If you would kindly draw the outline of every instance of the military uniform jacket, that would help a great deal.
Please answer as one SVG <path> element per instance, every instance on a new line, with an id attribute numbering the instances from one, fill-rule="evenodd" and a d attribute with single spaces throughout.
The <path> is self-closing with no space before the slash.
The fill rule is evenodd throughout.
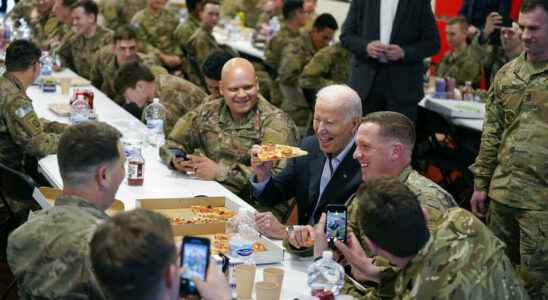
<path id="1" fill-rule="evenodd" d="M 20 296 L 25 299 L 103 299 L 92 271 L 89 256 L 89 243 L 98 225 L 108 219 L 107 215 L 85 199 L 73 196 L 63 196 L 57 199 L 54 207 L 41 211 L 12 233 L 9 238 L 7 250 L 8 263 L 16 278 Z"/>
<path id="2" fill-rule="evenodd" d="M 60 47 L 68 41 L 73 35 L 73 33 L 70 26 L 58 20 L 54 16 L 48 20 L 48 21 L 45 27 L 43 28 L 47 41 L 49 41 L 49 47 L 54 53 L 58 53 Z"/>
<path id="3" fill-rule="evenodd" d="M 190 52 L 189 54 L 194 57 L 194 58 L 200 71 L 203 64 L 209 55 L 213 51 L 222 49 L 215 39 L 212 33 L 200 27 L 195 31 L 189 39 L 187 43 L 187 48 Z M 191 66 L 190 62 L 185 64 L 186 69 L 185 71 L 189 78 L 189 80 L 198 85 L 201 85 L 200 78 L 196 71 Z"/>
<path id="4" fill-rule="evenodd" d="M 319 50 L 308 63 L 304 68 L 300 76 L 299 80 L 300 88 L 307 89 L 318 92 L 323 87 L 335 84 L 344 84 L 347 82 L 349 71 L 351 55 L 351 52 L 341 46 L 340 41 L 334 45 L 329 46 Z"/>
<path id="5" fill-rule="evenodd" d="M 147 0 L 103 0 L 98 3 L 100 11 L 102 15 L 105 22 L 104 25 L 114 31 L 120 27 L 129 25 L 131 21 L 133 16 L 139 11 L 145 8 L 147 4 Z"/>
<path id="6" fill-rule="evenodd" d="M 526 60 L 526 54 L 524 53 L 517 58 L 503 67 L 497 74 L 489 93 L 479 153 L 474 164 L 470 168 L 475 177 L 474 184 L 477 191 L 487 191 L 490 198 L 511 207 L 535 210 L 548 210 L 548 80 L 548 61 L 534 64 Z"/>
<path id="7" fill-rule="evenodd" d="M 313 45 L 310 33 L 304 33 L 283 49 L 281 60 L 278 70 L 277 82 L 291 86 L 298 86 L 299 78 L 306 64 L 310 61 L 317 51 Z"/>
<path id="8" fill-rule="evenodd" d="M 436 75 L 442 77 L 453 77 L 456 81 L 457 85 L 464 85 L 466 81 L 470 81 L 473 83 L 479 83 L 481 71 L 480 68 L 480 63 L 472 53 L 470 47 L 467 47 L 463 49 L 454 50 L 444 55 L 437 68 Z"/>
<path id="9" fill-rule="evenodd" d="M 443 215 L 440 223 L 435 230 L 431 230 L 431 238 L 419 252 L 397 276 L 395 289 L 396 299 L 529 299 L 516 272 L 504 252 L 505 245 L 479 220 L 468 212 L 460 208 L 452 208 Z"/>
<path id="10" fill-rule="evenodd" d="M 273 36 L 267 44 L 264 53 L 265 59 L 265 63 L 277 71 L 280 64 L 284 47 L 288 46 L 292 41 L 300 36 L 299 31 L 294 31 L 289 29 L 285 24 L 285 22 L 281 22 L 281 27 L 280 31 Z"/>
<path id="11" fill-rule="evenodd" d="M 141 44 L 141 50 L 157 56 L 161 53 L 173 55 L 181 55 L 178 42 L 176 42 L 174 33 L 179 24 L 179 18 L 171 11 L 164 8 L 160 10 L 160 16 L 153 16 L 148 8 L 145 8 L 134 15 L 131 25 L 136 31 L 139 40 Z"/>
<path id="12" fill-rule="evenodd" d="M 61 45 L 58 53 L 64 61 L 67 67 L 73 70 L 81 76 L 88 79 L 92 78 L 92 73 L 95 54 L 102 47 L 112 42 L 113 35 L 112 31 L 97 24 L 96 32 L 94 36 L 87 38 L 81 35 L 74 35 L 70 38 L 62 45 Z"/>
<path id="13" fill-rule="evenodd" d="M 505 53 L 501 46 L 495 46 L 485 43 L 482 44 L 480 40 L 481 32 L 473 38 L 472 42 L 469 47 L 471 52 L 481 64 L 489 75 L 489 82 L 492 83 L 497 72 L 507 63 L 516 57 L 508 58 Z"/>
<path id="14" fill-rule="evenodd" d="M 283 112 L 269 103 L 260 95 L 256 107 L 249 112 L 241 122 L 235 122 L 232 118 L 228 107 L 222 97 L 203 104 L 196 109 L 188 113 L 178 121 L 169 136 L 166 145 L 161 148 L 161 155 L 164 161 L 169 165 L 172 158 L 169 148 L 179 148 L 184 150 L 188 153 L 202 153 L 218 164 L 219 170 L 215 179 L 236 194 L 240 193 L 248 186 L 248 180 L 252 173 L 249 151 L 254 144 L 269 143 L 291 145 L 296 144 L 296 129 L 292 120 Z M 283 168 L 279 164 L 275 169 Z"/>
<path id="15" fill-rule="evenodd" d="M 31 15 L 32 11 L 38 4 L 38 0 L 22 0 L 18 2 L 15 5 L 9 12 L 6 16 L 6 19 L 9 18 L 14 21 L 19 20 L 17 19 L 23 18 L 29 25 L 31 22 Z"/>
<path id="16" fill-rule="evenodd" d="M 190 14 L 186 22 L 179 24 L 175 32 L 175 39 L 177 43 L 184 46 L 197 29 L 200 28 L 200 20 L 195 15 L 191 14 Z"/>
<path id="17" fill-rule="evenodd" d="M 32 101 L 26 94 L 20 81 L 9 73 L 5 73 L 0 79 L 0 161 L 4 164 L 16 170 L 22 171 L 24 163 L 25 156 L 40 158 L 47 155 L 56 153 L 59 136 L 55 133 L 60 133 L 64 127 L 54 122 L 41 121 L 37 116 L 32 105 Z"/>

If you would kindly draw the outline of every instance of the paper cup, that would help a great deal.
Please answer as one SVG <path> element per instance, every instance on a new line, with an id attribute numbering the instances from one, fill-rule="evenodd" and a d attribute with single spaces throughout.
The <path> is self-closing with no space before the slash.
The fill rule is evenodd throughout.
<path id="1" fill-rule="evenodd" d="M 262 281 L 264 282 L 258 282 L 255 287 L 256 293 L 256 299 L 259 300 L 278 300 L 279 296 L 278 295 L 279 285 L 276 283 L 272 282 L 268 282 Z"/>
<path id="2" fill-rule="evenodd" d="M 69 78 L 61 78 L 60 80 L 59 78 L 61 89 L 61 94 L 64 95 L 68 95 L 71 85 L 71 79 Z"/>
<path id="3" fill-rule="evenodd" d="M 268 267 L 270 268 L 267 268 L 263 269 L 263 281 L 276 283 L 278 285 L 277 292 L 277 297 L 274 299 L 280 299 L 281 289 L 281 288 L 283 284 L 284 270 L 280 268 Z"/>
<path id="4" fill-rule="evenodd" d="M 255 276 L 256 269 L 256 265 L 249 265 L 243 264 L 235 266 L 235 271 L 236 291 L 238 299 L 251 299 L 251 296 L 253 288 Z"/>

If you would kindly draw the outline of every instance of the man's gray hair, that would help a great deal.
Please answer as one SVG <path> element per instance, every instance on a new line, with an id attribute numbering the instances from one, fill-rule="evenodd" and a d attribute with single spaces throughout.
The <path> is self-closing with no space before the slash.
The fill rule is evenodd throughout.
<path id="1" fill-rule="evenodd" d="M 353 89 L 346 85 L 340 84 L 336 84 L 334 85 L 330 85 L 323 88 L 317 93 L 316 98 L 316 102 L 328 100 L 332 101 L 336 101 L 344 108 L 346 117 L 350 119 L 351 118 L 358 118 L 362 117 L 362 105 L 361 100 L 358 94 Z"/>

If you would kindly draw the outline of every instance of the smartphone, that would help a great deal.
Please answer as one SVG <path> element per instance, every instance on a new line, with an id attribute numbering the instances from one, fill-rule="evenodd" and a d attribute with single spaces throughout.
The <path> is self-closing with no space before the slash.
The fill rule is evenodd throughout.
<path id="1" fill-rule="evenodd" d="M 326 214 L 325 235 L 330 247 L 334 247 L 334 243 L 335 239 L 340 241 L 346 244 L 347 230 L 347 211 L 346 206 L 342 205 L 328 205 L 326 209 Z"/>
<path id="2" fill-rule="evenodd" d="M 196 276 L 205 281 L 210 257 L 210 239 L 190 236 L 185 236 L 183 239 L 181 249 L 181 258 L 180 265 L 186 270 L 180 276 L 180 296 L 198 295 L 198 292 L 192 278 Z"/>
<path id="3" fill-rule="evenodd" d="M 181 149 L 175 148 L 171 148 L 170 150 L 172 155 L 177 158 L 180 158 L 186 161 L 187 160 L 189 160 L 187 156 L 187 153 Z"/>

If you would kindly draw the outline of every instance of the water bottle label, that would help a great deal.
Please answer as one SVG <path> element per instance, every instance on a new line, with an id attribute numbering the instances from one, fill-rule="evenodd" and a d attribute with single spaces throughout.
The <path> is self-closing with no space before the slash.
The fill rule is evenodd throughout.
<path id="1" fill-rule="evenodd" d="M 244 257 L 251 256 L 253 254 L 253 250 L 250 248 L 242 248 L 244 249 L 240 249 L 236 251 L 238 255 Z"/>
<path id="2" fill-rule="evenodd" d="M 154 133 L 163 134 L 164 123 L 162 119 L 149 119 L 151 120 L 147 120 L 147 126 L 150 130 L 154 132 Z"/>

